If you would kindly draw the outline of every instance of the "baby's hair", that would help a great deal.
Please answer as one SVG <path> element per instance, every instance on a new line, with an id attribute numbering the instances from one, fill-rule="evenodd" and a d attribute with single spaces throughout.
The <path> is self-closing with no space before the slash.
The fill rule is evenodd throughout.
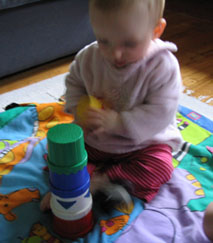
<path id="1" fill-rule="evenodd" d="M 154 24 L 157 24 L 161 17 L 162 19 L 165 6 L 165 0 L 89 0 L 89 6 L 94 6 L 98 9 L 104 12 L 116 11 L 124 7 L 128 7 L 138 2 L 144 2 L 144 4 L 146 4 L 147 9 L 149 12 L 151 17 L 153 18 Z"/>

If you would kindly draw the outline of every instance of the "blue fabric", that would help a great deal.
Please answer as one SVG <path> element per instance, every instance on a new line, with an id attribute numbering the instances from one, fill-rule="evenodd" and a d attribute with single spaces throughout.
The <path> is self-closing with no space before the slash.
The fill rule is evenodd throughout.
<path id="1" fill-rule="evenodd" d="M 52 239 L 59 239 L 63 242 L 70 242 L 69 240 L 63 239 L 59 236 L 55 234 L 52 228 L 52 213 L 42 213 L 39 208 L 39 204 L 42 197 L 50 190 L 49 179 L 49 173 L 43 169 L 48 165 L 46 161 L 47 155 L 47 140 L 45 136 L 41 137 L 35 136 L 35 130 L 40 131 L 43 127 L 47 127 L 50 121 L 48 115 L 46 121 L 38 120 L 39 115 L 36 105 L 26 107 L 19 107 L 0 113 L 0 179 L 1 183 L 0 190 L 0 229 L 4 229 L 4 234 L 0 234 L 0 242 L 28 242 L 28 240 L 36 240 L 32 242 L 38 242 L 46 236 L 38 232 L 48 232 Z M 80 238 L 73 242 L 114 242 L 128 225 L 129 226 L 132 222 L 143 209 L 143 203 L 138 198 L 133 198 L 134 205 L 128 213 L 120 209 L 113 209 L 111 214 L 106 215 L 94 202 L 94 218 L 97 219 L 93 231 L 84 238 Z M 51 119 L 63 121 L 63 114 L 61 110 L 58 116 L 53 113 Z M 110 228 L 113 224 L 116 226 L 113 230 L 113 234 L 107 232 L 108 223 Z M 7 209 L 3 206 L 7 204 Z M 58 104 L 59 107 L 64 108 Z"/>
<path id="2" fill-rule="evenodd" d="M 11 242 L 15 243 L 36 242 L 54 242 L 54 241 L 67 243 L 72 241 L 62 238 L 53 231 L 52 218 L 52 212 L 42 213 L 39 208 L 40 200 L 50 190 L 49 179 L 49 173 L 44 169 L 47 165 L 47 141 L 45 133 L 56 122 L 69 123 L 74 119 L 62 112 L 64 106 L 56 103 L 52 104 L 32 105 L 25 108 L 20 107 L 0 113 L 0 242 L 4 243 Z M 164 184 L 155 199 L 144 205 L 140 199 L 133 198 L 133 205 L 127 210 L 120 208 L 113 208 L 110 214 L 105 214 L 96 200 L 93 205 L 95 224 L 93 230 L 83 238 L 76 239 L 73 243 L 110 243 L 114 242 L 121 243 L 174 242 L 209 242 L 202 229 L 203 213 L 209 202 L 213 200 L 212 193 L 213 137 L 211 133 L 205 130 L 205 139 L 200 138 L 200 144 L 190 146 L 188 150 L 183 149 L 180 156 L 176 156 L 176 166 L 173 177 L 169 182 Z M 182 107 L 180 111 L 194 121 L 189 123 L 199 123 L 201 127 L 212 127 L 212 121 Z M 193 135 L 197 133 L 196 126 L 189 124 L 186 128 L 181 128 L 181 132 L 195 128 Z M 189 226 L 192 232 L 198 232 L 195 234 L 186 234 Z M 190 179 L 193 175 L 195 179 Z M 182 240 L 187 237 L 187 241 Z"/>
<path id="3" fill-rule="evenodd" d="M 12 8 L 15 7 L 31 3 L 41 1 L 39 0 L 0 0 L 0 9 Z"/>
<path id="4" fill-rule="evenodd" d="M 179 106 L 179 112 L 188 119 L 200 126 L 211 132 L 213 132 L 213 122 L 209 119 L 204 116 L 203 116 L 196 112 L 191 110 L 191 109 L 188 108 L 183 106 Z"/>
<path id="5" fill-rule="evenodd" d="M 17 117 L 12 117 L 14 118 L 8 121 L 7 120 L 7 125 L 2 127 L 0 131 L 0 138 L 2 139 L 19 140 L 24 139 L 32 135 L 33 134 L 34 124 L 38 120 L 38 116 L 35 107 L 28 107 L 28 109 L 22 108 L 23 107 L 18 107 L 13 109 L 6 112 L 8 118 L 12 110 L 16 115 L 16 111 L 17 111 Z M 0 116 L 0 120 L 3 124 L 3 121 Z M 22 110 L 25 111 L 19 114 L 18 113 L 22 111 Z"/>
<path id="6" fill-rule="evenodd" d="M 142 201 L 136 198 L 133 198 L 134 208 L 130 215 L 130 217 L 128 221 L 121 230 L 119 230 L 113 234 L 111 235 L 104 233 L 103 229 L 100 229 L 100 227 L 101 221 L 106 222 L 115 221 L 116 223 L 116 217 L 118 220 L 119 216 L 125 215 L 126 214 L 120 212 L 117 210 L 112 211 L 110 215 L 104 215 L 104 213 L 96 207 L 95 213 L 95 217 L 99 219 L 98 220 L 92 232 L 89 233 L 86 237 L 87 238 L 82 238 L 71 242 L 78 243 L 83 243 L 87 242 L 92 243 L 106 243 L 115 242 L 122 233 L 136 218 L 143 210 L 143 206 Z M 121 219 L 121 225 L 122 223 L 122 217 Z"/>

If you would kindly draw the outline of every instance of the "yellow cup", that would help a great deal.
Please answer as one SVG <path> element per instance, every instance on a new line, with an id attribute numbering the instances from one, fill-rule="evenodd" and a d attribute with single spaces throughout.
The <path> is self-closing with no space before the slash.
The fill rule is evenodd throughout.
<path id="1" fill-rule="evenodd" d="M 86 111 L 90 108 L 94 108 L 101 109 L 102 107 L 102 102 L 98 99 L 93 96 L 83 96 L 79 101 L 78 105 L 77 106 L 77 111 L 76 109 L 78 119 L 81 123 L 85 123 L 87 118 L 86 117 Z"/>

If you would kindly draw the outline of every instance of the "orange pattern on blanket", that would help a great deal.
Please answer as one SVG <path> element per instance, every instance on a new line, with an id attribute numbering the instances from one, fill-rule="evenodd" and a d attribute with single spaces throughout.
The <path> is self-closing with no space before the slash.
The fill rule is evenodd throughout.
<path id="1" fill-rule="evenodd" d="M 129 205 L 124 204 L 120 204 L 119 206 L 119 204 L 114 208 L 121 212 L 125 214 L 131 214 L 134 208 L 134 204 L 133 201 L 128 204 Z"/>
<path id="2" fill-rule="evenodd" d="M 29 145 L 31 142 L 30 138 L 28 141 L 24 142 L 14 143 L 11 147 L 12 147 L 0 160 L 0 182 L 2 178 L 2 176 L 9 174 L 12 171 L 13 167 L 17 164 L 24 158 Z"/>
<path id="3" fill-rule="evenodd" d="M 64 112 L 64 103 L 59 103 L 36 104 L 36 110 L 37 108 L 38 118 L 38 123 L 34 123 L 34 133 L 31 137 L 26 140 L 20 141 L 10 146 L 9 150 L 5 152 L 4 156 L 0 160 L 0 183 L 3 176 L 8 174 L 12 171 L 14 166 L 25 159 L 26 154 L 31 155 L 33 150 L 32 146 L 34 147 L 39 141 L 46 137 L 46 134 L 50 128 L 58 124 L 63 123 L 69 123 L 74 120 L 73 116 Z M 25 105 L 30 105 L 28 104 L 22 104 Z M 29 145 L 29 150 L 27 149 Z"/>
<path id="4" fill-rule="evenodd" d="M 41 137 L 45 137 L 47 135 L 46 134 L 50 128 L 58 124 L 65 123 L 69 123 L 73 122 L 74 118 L 73 115 L 68 114 L 64 112 L 64 103 L 62 102 L 58 103 L 38 104 L 36 104 L 36 108 L 38 113 L 38 127 L 35 136 Z"/>
<path id="5" fill-rule="evenodd" d="M 50 233 L 46 227 L 47 226 L 45 226 L 39 222 L 33 225 L 28 238 L 23 239 L 22 243 L 39 243 L 43 242 L 48 243 L 63 243 L 63 242 L 54 236 L 50 234 Z"/>
<path id="6" fill-rule="evenodd" d="M 130 216 L 128 215 L 122 215 L 120 216 L 119 216 L 112 218 L 108 220 L 101 220 L 100 222 L 101 230 L 102 234 L 104 231 L 107 235 L 111 235 L 116 233 L 120 230 L 126 225 L 128 221 Z"/>
<path id="7" fill-rule="evenodd" d="M 9 194 L 0 194 L 0 214 L 2 214 L 5 218 L 5 219 L 9 221 L 13 221 L 18 217 L 11 211 L 15 208 L 25 203 L 31 202 L 32 200 L 37 199 L 37 200 L 40 199 L 40 194 L 38 190 L 37 189 L 33 189 L 25 188 L 11 193 Z"/>
<path id="8" fill-rule="evenodd" d="M 32 229 L 30 234 L 33 236 L 37 236 L 42 240 L 43 240 L 48 243 L 62 243 L 62 241 L 54 237 L 50 234 L 45 226 L 40 223 L 37 223 L 33 225 Z"/>

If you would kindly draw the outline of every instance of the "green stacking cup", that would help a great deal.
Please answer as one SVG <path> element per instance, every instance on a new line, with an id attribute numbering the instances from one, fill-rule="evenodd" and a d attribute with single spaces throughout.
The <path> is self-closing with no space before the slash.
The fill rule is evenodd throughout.
<path id="1" fill-rule="evenodd" d="M 58 174 L 64 174 L 77 173 L 78 171 L 83 169 L 83 167 L 87 165 L 88 158 L 84 143 L 83 131 L 79 125 L 73 124 L 60 124 L 53 127 L 49 130 L 47 134 L 48 146 L 48 164 L 51 171 Z"/>

